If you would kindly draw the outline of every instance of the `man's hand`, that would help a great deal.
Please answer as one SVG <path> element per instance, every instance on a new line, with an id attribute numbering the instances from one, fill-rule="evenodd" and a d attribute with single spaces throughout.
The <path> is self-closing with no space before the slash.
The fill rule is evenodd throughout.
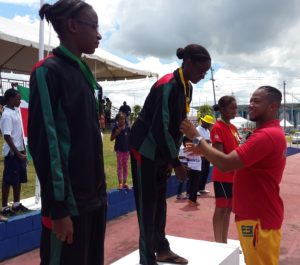
<path id="1" fill-rule="evenodd" d="M 196 137 L 201 135 L 199 133 L 198 131 L 194 125 L 193 123 L 186 119 L 182 121 L 180 127 L 181 132 L 187 136 L 190 140 L 192 140 Z"/>
<path id="2" fill-rule="evenodd" d="M 194 145 L 196 144 L 191 143 L 187 143 L 184 149 L 184 151 L 188 154 L 194 155 L 198 155 L 203 156 L 203 154 L 201 150 L 201 147 Z"/>
<path id="3" fill-rule="evenodd" d="M 185 181 L 187 178 L 187 170 L 185 166 L 184 165 L 180 165 L 180 166 L 174 168 L 175 174 L 178 180 L 183 181 Z"/>
<path id="4" fill-rule="evenodd" d="M 72 244 L 73 242 L 73 224 L 71 219 L 70 216 L 69 216 L 56 220 L 52 220 L 52 230 L 53 232 L 59 240 L 63 242 L 65 241 L 69 244 Z"/>
<path id="5" fill-rule="evenodd" d="M 27 160 L 27 155 L 20 152 L 17 152 L 16 155 L 20 160 Z"/>

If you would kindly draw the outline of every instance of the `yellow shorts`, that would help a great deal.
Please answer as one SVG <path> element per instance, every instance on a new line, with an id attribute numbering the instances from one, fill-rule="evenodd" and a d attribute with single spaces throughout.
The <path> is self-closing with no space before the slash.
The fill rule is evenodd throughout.
<path id="1" fill-rule="evenodd" d="M 271 229 L 261 229 L 260 220 L 243 220 L 241 221 L 236 221 L 237 228 L 240 242 L 243 252 L 245 259 L 245 263 L 248 265 L 278 265 L 279 263 L 280 244 L 281 238 L 281 229 L 277 230 Z"/>

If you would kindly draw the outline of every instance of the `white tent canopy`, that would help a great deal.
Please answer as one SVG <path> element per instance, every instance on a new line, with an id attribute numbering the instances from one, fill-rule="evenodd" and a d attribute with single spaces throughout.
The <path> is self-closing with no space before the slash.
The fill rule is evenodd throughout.
<path id="1" fill-rule="evenodd" d="M 284 119 L 283 118 L 280 122 L 280 126 L 282 127 L 286 126 L 284 127 L 293 127 L 295 126 L 288 121 Z"/>
<path id="2" fill-rule="evenodd" d="M 26 24 L 0 17 L 0 72 L 11 72 L 21 74 L 30 74 L 32 68 L 38 60 L 39 38 L 39 29 L 33 25 Z M 94 55 L 84 55 L 85 60 L 91 69 L 98 81 L 109 80 L 115 80 L 134 79 L 157 76 L 158 74 L 140 70 L 134 68 L 134 65 L 111 54 L 99 48 L 98 48 Z M 59 45 L 58 39 L 52 29 L 52 34 L 51 34 L 45 30 L 45 56 L 55 47 Z"/>
<path id="3" fill-rule="evenodd" d="M 229 121 L 231 122 L 231 123 L 236 126 L 237 129 L 250 127 L 254 127 L 252 126 L 248 126 L 250 125 L 254 122 L 252 122 L 242 117 L 238 117 L 238 116 L 233 119 Z"/>

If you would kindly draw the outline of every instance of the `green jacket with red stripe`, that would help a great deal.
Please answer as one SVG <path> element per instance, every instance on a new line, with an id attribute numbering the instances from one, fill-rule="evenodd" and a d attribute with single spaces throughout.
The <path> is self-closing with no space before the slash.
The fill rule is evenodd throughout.
<path id="1" fill-rule="evenodd" d="M 180 131 L 180 122 L 186 118 L 186 103 L 184 91 L 184 88 L 180 80 L 178 68 L 174 73 L 168 74 L 163 77 L 153 85 L 146 99 L 141 112 L 131 129 L 130 142 L 130 146 L 144 156 L 152 160 L 161 160 L 169 163 L 174 167 L 180 166 L 180 162 L 178 158 L 179 149 L 182 142 L 182 134 Z M 188 88 L 192 91 L 192 85 Z"/>
<path id="2" fill-rule="evenodd" d="M 67 57 L 58 48 L 53 50 L 53 54 L 36 65 L 31 75 L 30 82 L 29 116 L 28 121 L 28 143 L 38 177 L 41 185 L 42 215 L 57 219 L 70 215 L 72 216 L 91 211 L 106 204 L 106 186 L 104 169 L 102 144 L 95 98 L 94 94 L 77 63 Z"/>

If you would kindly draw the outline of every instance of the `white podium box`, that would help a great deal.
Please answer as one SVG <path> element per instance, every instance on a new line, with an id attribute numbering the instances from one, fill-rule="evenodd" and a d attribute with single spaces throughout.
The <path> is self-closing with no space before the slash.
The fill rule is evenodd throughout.
<path id="1" fill-rule="evenodd" d="M 168 240 L 169 240 L 172 251 L 185 258 L 189 261 L 188 265 L 198 265 L 202 264 L 209 265 L 236 265 L 243 264 L 245 263 L 240 263 L 240 259 L 243 260 L 240 254 L 239 243 L 234 240 L 230 240 L 230 244 L 224 244 L 192 239 L 171 236 L 167 236 Z M 137 250 L 117 261 L 110 265 L 139 265 L 139 251 Z M 170 263 L 166 263 L 158 262 L 159 265 L 170 265 Z"/>
<path id="2" fill-rule="evenodd" d="M 37 202 L 36 197 L 29 197 L 31 198 L 22 199 L 21 202 L 23 205 L 31 210 L 40 210 L 41 208 L 41 202 L 40 198 Z"/>

